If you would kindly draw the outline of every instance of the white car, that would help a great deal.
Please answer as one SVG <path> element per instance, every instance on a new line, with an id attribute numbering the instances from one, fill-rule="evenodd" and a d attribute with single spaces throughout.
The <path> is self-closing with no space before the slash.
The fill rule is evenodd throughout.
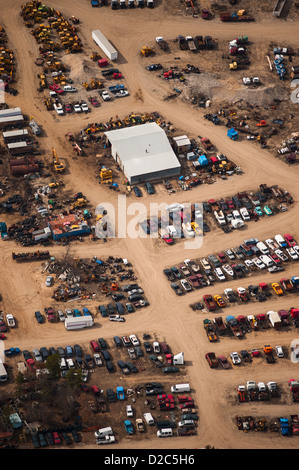
<path id="1" fill-rule="evenodd" d="M 295 245 L 292 247 L 296 254 L 299 256 L 299 246 L 297 245 Z"/>
<path id="2" fill-rule="evenodd" d="M 264 382 L 259 382 L 257 385 L 259 391 L 262 392 L 266 391 L 266 386 Z"/>
<path id="3" fill-rule="evenodd" d="M 286 251 L 290 257 L 290 258 L 294 260 L 298 260 L 298 256 L 296 252 L 293 248 L 287 248 Z"/>
<path id="4" fill-rule="evenodd" d="M 111 96 L 110 95 L 107 91 L 103 91 L 101 95 L 103 100 L 106 101 L 111 100 Z"/>
<path id="5" fill-rule="evenodd" d="M 115 441 L 115 437 L 112 435 L 107 435 L 105 436 L 100 438 L 96 438 L 96 442 L 98 445 L 102 445 L 114 443 Z"/>
<path id="6" fill-rule="evenodd" d="M 284 353 L 282 347 L 280 346 L 276 346 L 275 348 L 277 356 L 277 357 L 281 358 L 284 357 Z"/>
<path id="7" fill-rule="evenodd" d="M 245 260 L 245 265 L 249 268 L 254 268 L 255 266 L 254 262 L 251 260 Z"/>
<path id="8" fill-rule="evenodd" d="M 74 315 L 71 309 L 66 309 L 65 313 L 67 318 L 71 318 L 75 316 Z"/>
<path id="9" fill-rule="evenodd" d="M 127 405 L 126 408 L 126 413 L 127 417 L 133 417 L 134 413 L 133 414 L 133 409 L 131 405 Z"/>
<path id="10" fill-rule="evenodd" d="M 46 281 L 45 283 L 46 287 L 51 287 L 53 283 L 54 279 L 52 276 L 47 276 Z"/>
<path id="11" fill-rule="evenodd" d="M 81 108 L 83 112 L 88 112 L 89 110 L 89 108 L 87 104 L 83 102 L 82 104 L 81 102 Z"/>
<path id="12" fill-rule="evenodd" d="M 250 220 L 250 216 L 246 208 L 245 207 L 241 207 L 243 208 L 240 208 L 240 213 L 244 221 L 248 221 Z"/>
<path id="13" fill-rule="evenodd" d="M 256 382 L 254 381 L 247 381 L 246 386 L 247 390 L 255 390 L 256 388 Z"/>
<path id="14" fill-rule="evenodd" d="M 252 259 L 253 263 L 260 269 L 265 269 L 266 267 L 266 265 L 258 258 L 256 257 Z"/>
<path id="15" fill-rule="evenodd" d="M 80 105 L 79 104 L 75 104 L 74 107 L 74 111 L 77 113 L 81 113 L 82 111 L 82 109 Z"/>
<path id="16" fill-rule="evenodd" d="M 65 321 L 65 316 L 63 311 L 59 310 L 58 309 L 58 314 L 59 320 L 62 321 L 60 322 Z"/>
<path id="17" fill-rule="evenodd" d="M 287 256 L 282 250 L 278 249 L 277 248 L 274 252 L 281 260 L 285 262 L 286 261 L 288 261 L 288 257 Z"/>
<path id="18" fill-rule="evenodd" d="M 184 279 L 183 278 L 180 282 L 182 286 L 185 291 L 191 291 L 192 289 L 192 288 L 188 281 Z"/>
<path id="19" fill-rule="evenodd" d="M 140 343 L 136 335 L 133 334 L 129 336 L 129 338 L 133 346 L 139 346 L 140 344 Z"/>
<path id="20" fill-rule="evenodd" d="M 74 361 L 70 358 L 67 358 L 66 361 L 67 365 L 69 369 L 74 369 L 75 367 Z"/>
<path id="21" fill-rule="evenodd" d="M 238 353 L 237 352 L 233 352 L 229 354 L 231 355 L 230 356 L 232 360 L 233 364 L 235 364 L 236 365 L 241 363 L 241 359 Z"/>
<path id="22" fill-rule="evenodd" d="M 119 315 L 110 315 L 109 318 L 110 321 L 120 322 L 124 322 L 125 320 L 125 318 Z"/>
<path id="23" fill-rule="evenodd" d="M 224 274 L 221 269 L 222 268 L 216 268 L 214 271 L 216 275 L 220 282 L 221 281 L 225 281 L 226 279 L 225 275 Z"/>
<path id="24" fill-rule="evenodd" d="M 251 84 L 251 80 L 250 77 L 244 77 L 243 80 L 242 79 L 244 85 L 249 85 Z"/>

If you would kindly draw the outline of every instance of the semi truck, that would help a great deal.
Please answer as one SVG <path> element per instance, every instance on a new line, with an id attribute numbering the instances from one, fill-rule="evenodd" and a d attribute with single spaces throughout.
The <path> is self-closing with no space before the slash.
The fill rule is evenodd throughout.
<path id="1" fill-rule="evenodd" d="M 85 315 L 85 316 L 66 318 L 65 321 L 65 326 L 66 330 L 76 330 L 88 327 L 92 327 L 94 325 L 94 321 L 91 315 Z"/>
<path id="2" fill-rule="evenodd" d="M 117 60 L 118 54 L 117 50 L 116 50 L 103 34 L 100 30 L 96 30 L 92 31 L 92 37 L 95 42 L 102 50 L 107 56 L 111 61 L 113 61 Z"/>

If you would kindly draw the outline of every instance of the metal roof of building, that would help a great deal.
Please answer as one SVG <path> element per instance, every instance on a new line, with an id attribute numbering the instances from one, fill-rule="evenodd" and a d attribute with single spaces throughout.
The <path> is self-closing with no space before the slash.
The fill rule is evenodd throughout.
<path id="1" fill-rule="evenodd" d="M 157 123 L 147 123 L 139 125 L 105 132 L 113 148 L 117 153 L 123 165 L 124 171 L 127 176 L 132 176 L 149 173 L 153 173 L 168 169 L 179 168 L 181 166 L 175 154 L 163 129 Z"/>

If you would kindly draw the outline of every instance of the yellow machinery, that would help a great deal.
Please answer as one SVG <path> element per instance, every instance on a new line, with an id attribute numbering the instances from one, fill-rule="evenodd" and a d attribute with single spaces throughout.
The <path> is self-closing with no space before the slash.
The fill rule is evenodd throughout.
<path id="1" fill-rule="evenodd" d="M 100 172 L 101 185 L 102 184 L 111 184 L 112 182 L 112 170 L 106 168 L 102 168 Z"/>
<path id="2" fill-rule="evenodd" d="M 53 162 L 55 171 L 59 173 L 61 173 L 65 171 L 65 167 L 60 161 L 55 149 L 53 147 L 52 152 Z"/>
<path id="3" fill-rule="evenodd" d="M 230 70 L 236 70 L 238 69 L 238 65 L 237 62 L 234 62 L 230 64 L 229 67 Z"/>
<path id="4" fill-rule="evenodd" d="M 87 205 L 87 200 L 83 198 L 78 198 L 80 199 L 77 199 L 74 203 L 72 207 L 72 211 L 73 210 L 77 208 L 84 207 Z"/>
<path id="5" fill-rule="evenodd" d="M 151 55 L 152 53 L 153 55 L 154 50 L 147 46 L 144 46 L 143 48 L 142 46 L 141 53 L 144 57 L 147 57 Z"/>

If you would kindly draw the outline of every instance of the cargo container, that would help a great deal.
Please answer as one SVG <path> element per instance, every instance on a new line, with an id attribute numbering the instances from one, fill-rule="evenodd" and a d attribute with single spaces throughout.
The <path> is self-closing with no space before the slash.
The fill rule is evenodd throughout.
<path id="1" fill-rule="evenodd" d="M 96 30 L 92 31 L 92 37 L 95 42 L 102 50 L 107 56 L 111 61 L 117 60 L 117 56 L 118 56 L 117 50 L 116 50 L 102 33 L 100 30 Z"/>
<path id="2" fill-rule="evenodd" d="M 94 321 L 91 315 L 87 315 L 85 316 L 66 318 L 65 321 L 65 328 L 68 330 L 75 330 L 93 326 L 94 325 Z"/>
<path id="3" fill-rule="evenodd" d="M 23 141 L 21 142 L 16 142 L 8 143 L 7 146 L 8 151 L 12 154 L 20 154 L 33 153 L 35 150 L 35 148 L 32 143 L 28 143 L 27 141 Z"/>
<path id="4" fill-rule="evenodd" d="M 18 130 L 15 130 L 4 132 L 3 133 L 4 142 L 6 143 L 22 141 L 26 141 L 29 136 L 27 129 L 22 129 Z"/>

